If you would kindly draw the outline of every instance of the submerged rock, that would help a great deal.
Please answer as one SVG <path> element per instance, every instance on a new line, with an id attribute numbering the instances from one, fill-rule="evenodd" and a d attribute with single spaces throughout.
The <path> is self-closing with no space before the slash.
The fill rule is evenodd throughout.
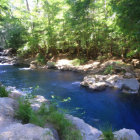
<path id="1" fill-rule="evenodd" d="M 126 129 L 124 128 L 120 130 L 115 132 L 114 133 L 115 140 L 140 140 L 140 136 L 135 132 L 137 131 L 130 129 Z"/>
<path id="2" fill-rule="evenodd" d="M 138 93 L 140 85 L 139 84 L 138 80 L 137 80 L 134 78 L 127 79 L 122 77 L 123 76 L 115 75 L 92 75 L 84 77 L 83 83 L 82 81 L 81 84 L 82 86 L 86 86 L 94 90 L 102 90 L 106 88 L 107 87 L 111 87 L 115 88 L 120 89 L 123 91 L 121 92 L 127 93 L 131 93 L 133 94 Z"/>
<path id="3" fill-rule="evenodd" d="M 86 123 L 81 119 L 76 117 L 74 117 L 70 115 L 66 115 L 66 118 L 72 122 L 74 124 L 79 131 L 80 129 L 81 134 L 83 138 L 83 140 L 99 140 L 99 138 L 102 134 L 102 132 L 95 128 L 91 126 Z"/>

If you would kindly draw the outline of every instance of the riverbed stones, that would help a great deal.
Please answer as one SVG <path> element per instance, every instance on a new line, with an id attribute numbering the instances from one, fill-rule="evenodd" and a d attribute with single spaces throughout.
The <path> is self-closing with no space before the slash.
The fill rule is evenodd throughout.
<path id="1" fill-rule="evenodd" d="M 72 122 L 76 127 L 79 131 L 80 129 L 81 134 L 83 138 L 83 140 L 99 140 L 99 139 L 102 134 L 102 132 L 95 128 L 91 126 L 86 123 L 81 119 L 76 117 L 74 117 L 70 115 L 66 115 L 66 118 Z"/>
<path id="2" fill-rule="evenodd" d="M 134 78 L 127 79 L 120 75 L 90 75 L 83 78 L 85 79 L 81 82 L 82 87 L 83 86 L 85 86 L 91 88 L 89 89 L 98 90 L 102 90 L 106 88 L 107 87 L 111 87 L 116 88 L 122 90 L 122 92 L 127 93 L 131 93 L 133 94 L 138 93 L 140 85 L 139 84 L 138 80 L 137 80 Z"/>
<path id="3" fill-rule="evenodd" d="M 126 129 L 124 128 L 120 130 L 115 132 L 114 133 L 115 140 L 140 140 L 140 136 L 137 134 L 135 130 L 131 129 Z"/>

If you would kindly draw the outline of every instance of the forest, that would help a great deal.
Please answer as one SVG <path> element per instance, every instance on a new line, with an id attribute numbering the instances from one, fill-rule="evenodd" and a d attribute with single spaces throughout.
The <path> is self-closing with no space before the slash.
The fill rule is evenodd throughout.
<path id="1" fill-rule="evenodd" d="M 140 140 L 140 0 L 0 0 L 0 140 Z"/>
<path id="2" fill-rule="evenodd" d="M 54 56 L 61 53 L 63 54 L 67 54 L 67 56 L 75 57 L 87 59 L 95 59 L 97 58 L 102 59 L 109 58 L 114 56 L 118 58 L 140 58 L 140 0 L 0 0 L 0 46 L 6 48 L 14 48 L 20 56 L 24 56 L 35 55 L 39 53 L 41 57 L 45 58 L 49 57 Z"/>

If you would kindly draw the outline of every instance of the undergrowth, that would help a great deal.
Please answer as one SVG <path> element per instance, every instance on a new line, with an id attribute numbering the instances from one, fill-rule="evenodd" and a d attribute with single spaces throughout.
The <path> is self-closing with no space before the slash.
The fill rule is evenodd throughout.
<path id="1" fill-rule="evenodd" d="M 54 128 L 58 131 L 60 138 L 60 139 L 65 140 L 82 140 L 82 137 L 80 131 L 76 129 L 74 125 L 68 120 L 66 119 L 64 114 L 63 113 L 58 111 L 58 110 L 53 104 L 49 106 L 43 103 L 38 111 L 33 111 L 30 104 L 29 99 L 25 98 L 24 97 L 24 101 L 23 99 L 19 100 L 19 107 L 17 111 L 16 110 L 16 115 L 15 117 L 23 121 L 21 122 L 24 123 L 30 123 L 43 127 L 45 127 L 46 124 L 49 123 L 53 124 Z"/>
<path id="2" fill-rule="evenodd" d="M 111 64 L 109 67 L 108 65 L 105 69 L 104 74 L 112 74 L 114 70 L 113 66 Z"/>
<path id="3" fill-rule="evenodd" d="M 78 66 L 83 64 L 87 61 L 85 59 L 81 59 L 75 58 L 77 59 L 72 60 L 72 62 L 71 62 L 74 66 Z"/>
<path id="4" fill-rule="evenodd" d="M 9 93 L 5 88 L 4 86 L 0 86 L 0 97 L 8 97 Z"/>

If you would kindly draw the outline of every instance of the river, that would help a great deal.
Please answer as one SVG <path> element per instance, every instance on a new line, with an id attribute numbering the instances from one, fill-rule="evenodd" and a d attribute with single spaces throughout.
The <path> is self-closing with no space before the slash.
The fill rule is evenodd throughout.
<path id="1" fill-rule="evenodd" d="M 80 82 L 82 81 L 84 75 L 77 73 L 68 71 L 50 70 L 43 71 L 39 70 L 31 70 L 27 68 L 21 68 L 15 67 L 11 65 L 0 65 L 0 80 L 4 85 L 9 86 L 13 86 L 20 90 L 24 92 L 30 92 L 34 90 L 34 94 L 38 94 L 42 95 L 48 99 L 56 101 L 60 107 L 64 109 L 69 113 L 73 115 L 81 118 L 91 125 L 100 129 L 105 129 L 103 128 L 112 126 L 113 130 L 117 130 L 122 128 L 135 129 L 139 135 L 140 133 L 140 95 L 129 95 L 120 93 L 120 91 L 111 89 L 107 89 L 104 91 L 93 91 L 86 88 L 80 86 Z M 36 87 L 40 87 L 39 88 L 35 90 Z M 56 99 L 52 99 L 53 96 Z M 68 99 L 68 101 L 65 100 Z"/>

